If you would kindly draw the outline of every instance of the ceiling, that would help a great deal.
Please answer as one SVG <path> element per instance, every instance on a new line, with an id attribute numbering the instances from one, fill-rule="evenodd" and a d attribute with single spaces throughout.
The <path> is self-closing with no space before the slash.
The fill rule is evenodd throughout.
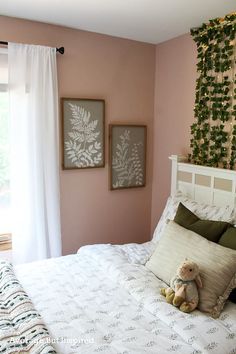
<path id="1" fill-rule="evenodd" d="M 231 12 L 236 11 L 236 5 L 235 0 L 0 0 L 0 14 L 4 15 L 54 24 L 106 34 L 114 36 L 136 40 L 156 44 L 188 32 L 190 28 L 199 26 L 210 18 L 221 17 Z"/>

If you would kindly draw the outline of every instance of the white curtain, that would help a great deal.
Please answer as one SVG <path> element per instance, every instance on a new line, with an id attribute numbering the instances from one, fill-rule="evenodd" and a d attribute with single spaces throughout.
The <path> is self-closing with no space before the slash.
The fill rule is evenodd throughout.
<path id="1" fill-rule="evenodd" d="M 59 190 L 58 128 L 58 99 L 56 53 L 56 49 L 47 47 L 9 43 L 8 47 L 9 81 L 11 148 L 11 179 L 12 213 L 13 257 L 14 264 L 23 263 L 61 255 L 60 213 Z"/>

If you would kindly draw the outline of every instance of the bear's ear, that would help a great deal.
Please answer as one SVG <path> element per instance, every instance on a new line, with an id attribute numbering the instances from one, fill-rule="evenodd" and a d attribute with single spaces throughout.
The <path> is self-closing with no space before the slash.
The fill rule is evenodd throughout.
<path id="1" fill-rule="evenodd" d="M 196 282 L 198 287 L 201 288 L 202 288 L 203 285 L 202 284 L 201 278 L 199 274 L 198 274 L 195 279 Z"/>

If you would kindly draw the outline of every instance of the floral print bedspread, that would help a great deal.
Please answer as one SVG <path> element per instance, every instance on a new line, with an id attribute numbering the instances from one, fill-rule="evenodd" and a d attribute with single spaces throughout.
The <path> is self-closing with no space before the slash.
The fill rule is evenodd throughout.
<path id="1" fill-rule="evenodd" d="M 174 307 L 166 303 L 164 298 L 159 294 L 160 288 L 166 285 L 155 277 L 144 265 L 156 245 L 151 242 L 141 245 L 133 244 L 121 246 L 107 245 L 96 245 L 82 247 L 77 254 L 15 267 L 17 275 L 33 302 L 36 309 L 40 312 L 53 340 L 53 345 L 57 352 L 63 354 L 91 354 L 95 353 L 112 354 L 143 354 L 147 353 L 163 354 L 167 353 L 190 354 L 236 354 L 236 305 L 228 302 L 220 318 L 216 320 L 196 310 L 191 314 L 184 314 Z"/>

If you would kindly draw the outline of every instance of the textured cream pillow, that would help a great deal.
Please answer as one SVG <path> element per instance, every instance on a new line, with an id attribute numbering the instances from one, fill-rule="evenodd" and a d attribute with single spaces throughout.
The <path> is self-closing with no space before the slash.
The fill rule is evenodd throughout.
<path id="1" fill-rule="evenodd" d="M 160 240 L 152 256 L 146 264 L 146 267 L 152 271 L 156 276 L 168 284 L 170 284 L 170 279 L 174 276 L 179 265 L 186 258 L 194 261 L 199 265 L 201 278 L 203 283 L 203 288 L 199 290 L 200 294 L 200 301 L 198 307 L 201 311 L 208 312 L 214 317 L 218 317 L 232 289 L 236 288 L 236 251 L 221 246 L 206 239 L 195 233 L 180 226 L 173 221 L 169 221 L 164 231 L 163 236 Z"/>

